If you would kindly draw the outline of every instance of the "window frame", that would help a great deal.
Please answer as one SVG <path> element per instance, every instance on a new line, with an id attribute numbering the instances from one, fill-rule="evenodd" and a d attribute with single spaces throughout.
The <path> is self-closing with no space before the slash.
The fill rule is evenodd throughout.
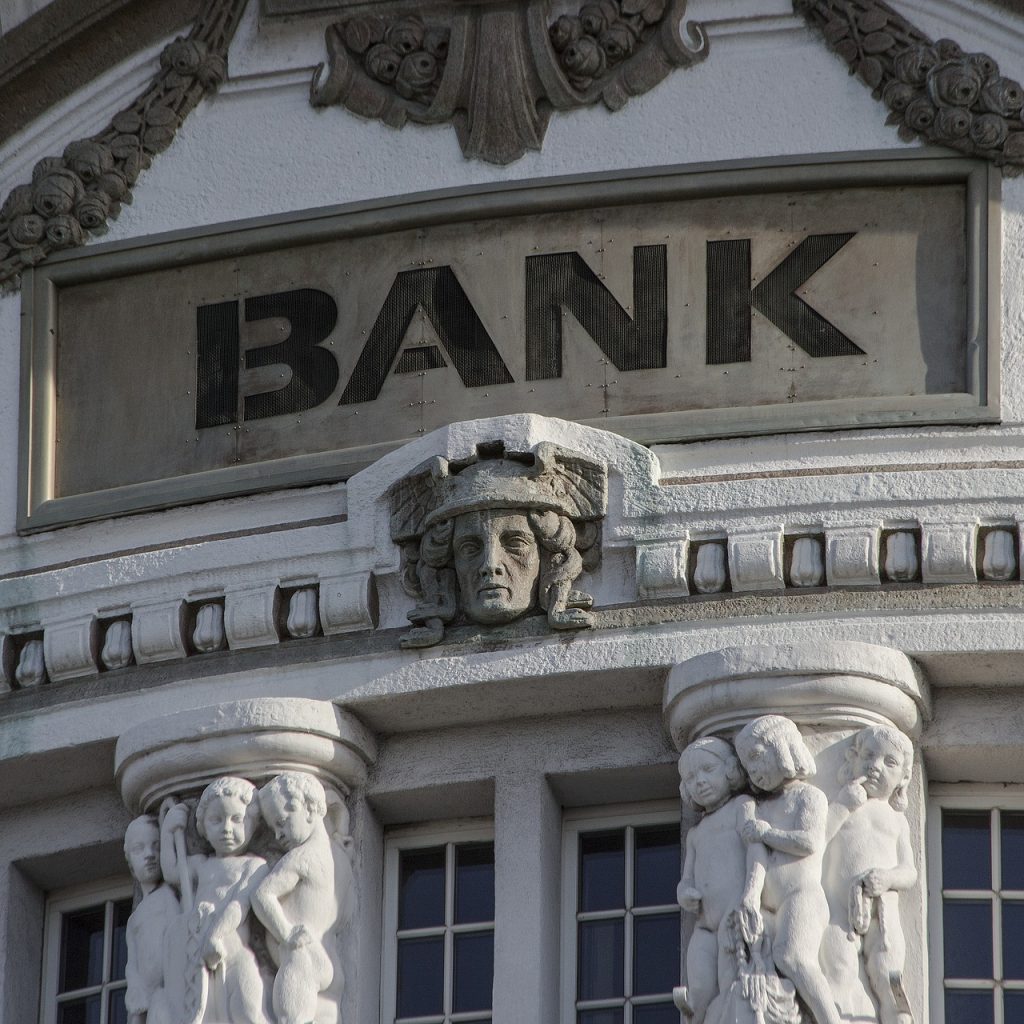
<path id="1" fill-rule="evenodd" d="M 397 968 L 400 852 L 437 846 L 456 846 L 464 843 L 495 842 L 494 822 L 489 819 L 463 819 L 448 822 L 403 827 L 389 830 L 385 835 L 383 865 L 382 931 L 383 935 L 380 998 L 380 1024 L 394 1024 L 397 1018 Z M 454 967 L 453 936 L 457 931 L 480 931 L 489 927 L 496 934 L 496 921 L 457 925 L 451 920 L 454 895 L 454 857 L 446 853 L 445 898 L 446 902 L 444 1004 L 450 1006 Z M 483 1011 L 441 1014 L 441 1019 L 454 1024 L 461 1021 L 479 1019 Z M 497 851 L 495 843 L 495 869 L 497 873 Z M 434 1016 L 414 1019 L 435 1020 Z M 492 994 L 491 1018 L 494 1013 Z"/>
<path id="2" fill-rule="evenodd" d="M 945 1024 L 945 998 L 942 851 L 942 811 L 1024 812 L 1024 787 L 1012 785 L 964 784 L 934 784 L 930 785 L 926 831 L 926 849 L 928 873 L 928 892 L 927 905 L 930 939 L 928 952 L 930 959 L 929 982 L 929 1019 L 935 1024 Z M 1024 900 L 1024 890 L 1005 890 L 996 886 L 1001 880 L 999 829 L 994 821 L 990 837 L 990 851 L 993 889 L 989 890 L 992 907 L 993 980 L 977 979 L 975 983 L 955 986 L 958 991 L 976 991 L 1001 992 L 1007 989 L 1024 993 L 1024 980 L 1014 979 L 1006 986 L 1005 979 L 994 977 L 1002 974 L 1001 908 L 1004 900 Z M 993 999 L 993 1024 L 1006 1024 L 1001 999 Z M 976 899 L 983 890 L 950 890 Z"/>
<path id="3" fill-rule="evenodd" d="M 622 828 L 675 824 L 681 828 L 681 808 L 678 800 L 667 799 L 635 803 L 568 809 L 563 812 L 562 845 L 561 902 L 560 1017 L 562 1024 L 575 1024 L 577 1017 L 577 926 L 579 870 L 579 838 L 582 833 Z M 632 945 L 628 940 L 624 945 L 625 975 L 631 977 Z M 631 842 L 626 849 L 626 883 L 632 876 Z M 681 867 L 684 854 L 684 838 L 680 832 Z M 630 906 L 626 911 L 627 921 L 634 910 Z M 634 997 L 627 995 L 624 999 L 628 1002 Z M 682 962 L 678 973 L 681 979 Z M 657 908 L 650 908 L 652 912 L 659 912 Z"/>
<path id="4" fill-rule="evenodd" d="M 48 896 L 44 913 L 43 946 L 39 1020 L 40 1024 L 56 1024 L 57 1019 L 61 958 L 62 922 L 64 915 L 101 904 L 105 904 L 104 939 L 104 963 L 109 964 L 112 951 L 112 903 L 134 897 L 134 885 L 126 876 L 113 876 L 108 878 L 57 891 Z M 97 986 L 89 986 L 88 990 L 106 994 L 115 988 L 124 987 L 124 982 L 114 983 L 108 980 Z M 75 990 L 81 994 L 87 990 Z"/>

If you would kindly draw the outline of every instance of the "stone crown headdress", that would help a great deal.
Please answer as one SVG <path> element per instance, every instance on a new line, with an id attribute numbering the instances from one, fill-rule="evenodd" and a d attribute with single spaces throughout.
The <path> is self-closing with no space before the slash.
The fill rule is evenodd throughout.
<path id="1" fill-rule="evenodd" d="M 477 445 L 477 456 L 462 462 L 451 462 L 441 457 L 432 458 L 393 485 L 387 494 L 391 508 L 391 534 L 394 541 L 400 543 L 416 539 L 437 523 L 466 512 L 502 509 L 557 512 L 578 523 L 598 520 L 605 514 L 607 499 L 607 471 L 604 465 L 548 442 L 539 443 L 529 453 L 507 452 L 500 441 L 489 445 Z"/>

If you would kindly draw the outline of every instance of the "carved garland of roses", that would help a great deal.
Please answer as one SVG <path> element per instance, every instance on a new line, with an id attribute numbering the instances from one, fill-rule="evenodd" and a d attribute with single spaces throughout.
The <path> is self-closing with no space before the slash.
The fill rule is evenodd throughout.
<path id="1" fill-rule="evenodd" d="M 582 5 L 578 15 L 562 15 L 550 26 L 549 35 L 561 67 L 575 88 L 584 91 L 598 78 L 633 54 L 649 30 L 661 20 L 666 8 L 666 0 L 598 0 Z"/>
<path id="2" fill-rule="evenodd" d="M 880 0 L 794 0 L 794 9 L 822 33 L 829 46 L 890 110 L 887 123 L 898 126 L 900 138 L 907 142 L 922 139 L 993 161 L 1010 177 L 1024 173 L 1024 86 L 1002 75 L 996 62 L 984 53 L 965 53 L 956 42 L 946 39 L 933 42 Z"/>
<path id="3" fill-rule="evenodd" d="M 184 118 L 204 95 L 216 89 L 227 75 L 226 51 L 246 0 L 213 0 L 196 22 L 189 37 L 179 37 L 161 52 L 160 70 L 142 95 L 127 109 L 115 115 L 107 129 L 92 138 L 70 143 L 59 157 L 44 157 L 34 167 L 31 185 L 16 186 L 0 207 L 0 286 L 15 287 L 22 271 L 43 261 L 52 251 L 83 245 L 89 233 L 103 233 L 109 220 L 117 216 L 123 203 L 131 203 L 131 189 L 142 170 L 149 166 L 154 155 L 167 148 Z"/>

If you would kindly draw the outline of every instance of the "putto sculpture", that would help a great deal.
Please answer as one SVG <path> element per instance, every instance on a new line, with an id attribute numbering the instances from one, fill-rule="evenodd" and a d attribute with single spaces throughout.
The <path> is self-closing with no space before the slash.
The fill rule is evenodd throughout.
<path id="1" fill-rule="evenodd" d="M 443 638 L 445 627 L 461 615 L 481 625 L 501 625 L 523 617 L 538 608 L 546 611 L 549 627 L 560 630 L 590 628 L 592 597 L 573 586 L 583 571 L 594 568 L 599 557 L 599 524 L 607 508 L 607 467 L 550 443 L 540 443 L 527 453 L 509 452 L 499 443 L 478 446 L 476 456 L 460 463 L 433 457 L 390 489 L 392 539 L 402 547 L 404 589 L 419 602 L 407 615 L 415 627 L 401 640 L 404 647 L 431 647 Z"/>
<path id="2" fill-rule="evenodd" d="M 681 795 L 687 804 L 704 812 L 700 821 L 687 831 L 685 860 L 678 895 L 680 906 L 698 918 L 686 952 L 687 984 L 672 993 L 685 1021 L 701 1024 L 835 1024 L 848 1020 L 878 1024 L 914 1024 L 903 982 L 905 944 L 900 915 L 900 894 L 913 888 L 919 880 L 905 811 L 914 758 L 912 741 L 892 726 L 866 726 L 847 740 L 832 800 L 814 783 L 816 761 L 795 723 L 779 715 L 765 715 L 748 722 L 731 743 L 718 736 L 693 741 L 680 756 Z"/>
<path id="3" fill-rule="evenodd" d="M 127 924 L 127 1003 L 131 1024 L 340 1024 L 340 1002 L 344 981 L 339 950 L 340 933 L 355 912 L 355 894 L 347 811 L 340 796 L 307 772 L 287 771 L 272 778 L 261 790 L 244 778 L 225 776 L 213 780 L 196 798 L 164 800 L 159 816 L 141 815 L 128 826 L 124 852 L 142 893 Z"/>

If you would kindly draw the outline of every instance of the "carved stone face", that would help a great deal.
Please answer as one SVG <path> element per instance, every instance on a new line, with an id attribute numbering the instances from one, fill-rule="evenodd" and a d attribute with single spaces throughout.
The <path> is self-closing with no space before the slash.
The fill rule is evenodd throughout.
<path id="1" fill-rule="evenodd" d="M 316 816 L 309 808 L 304 798 L 298 795 L 283 796 L 278 793 L 267 798 L 264 808 L 264 816 L 275 834 L 276 839 L 287 849 L 292 849 L 306 842 L 314 831 Z"/>
<path id="2" fill-rule="evenodd" d="M 884 800 L 888 800 L 903 782 L 905 771 L 904 754 L 897 746 L 869 734 L 859 739 L 856 752 L 855 775 L 863 779 L 863 786 L 869 797 Z"/>
<path id="3" fill-rule="evenodd" d="M 203 831 L 217 856 L 227 856 L 244 851 L 252 837 L 253 823 L 248 811 L 248 805 L 236 796 L 215 796 L 209 803 L 204 812 L 203 819 Z"/>
<path id="4" fill-rule="evenodd" d="M 502 510 L 463 513 L 457 517 L 453 537 L 454 563 L 463 609 L 472 620 L 485 624 L 509 623 L 530 611 L 536 603 L 540 563 L 539 546 L 525 513 Z"/>
<path id="5" fill-rule="evenodd" d="M 143 821 L 136 821 L 131 824 L 126 834 L 125 850 L 131 874 L 142 886 L 153 885 L 159 882 L 162 877 L 160 862 L 160 834 L 157 825 Z"/>
<path id="6" fill-rule="evenodd" d="M 773 747 L 756 740 L 748 746 L 741 747 L 737 742 L 737 751 L 750 780 L 756 788 L 768 793 L 775 792 L 786 780 L 786 774 L 779 760 L 778 754 Z"/>
<path id="7" fill-rule="evenodd" d="M 704 809 L 718 806 L 729 796 L 731 789 L 727 768 L 723 761 L 712 752 L 698 749 L 689 753 L 683 763 L 682 783 L 691 801 Z"/>

